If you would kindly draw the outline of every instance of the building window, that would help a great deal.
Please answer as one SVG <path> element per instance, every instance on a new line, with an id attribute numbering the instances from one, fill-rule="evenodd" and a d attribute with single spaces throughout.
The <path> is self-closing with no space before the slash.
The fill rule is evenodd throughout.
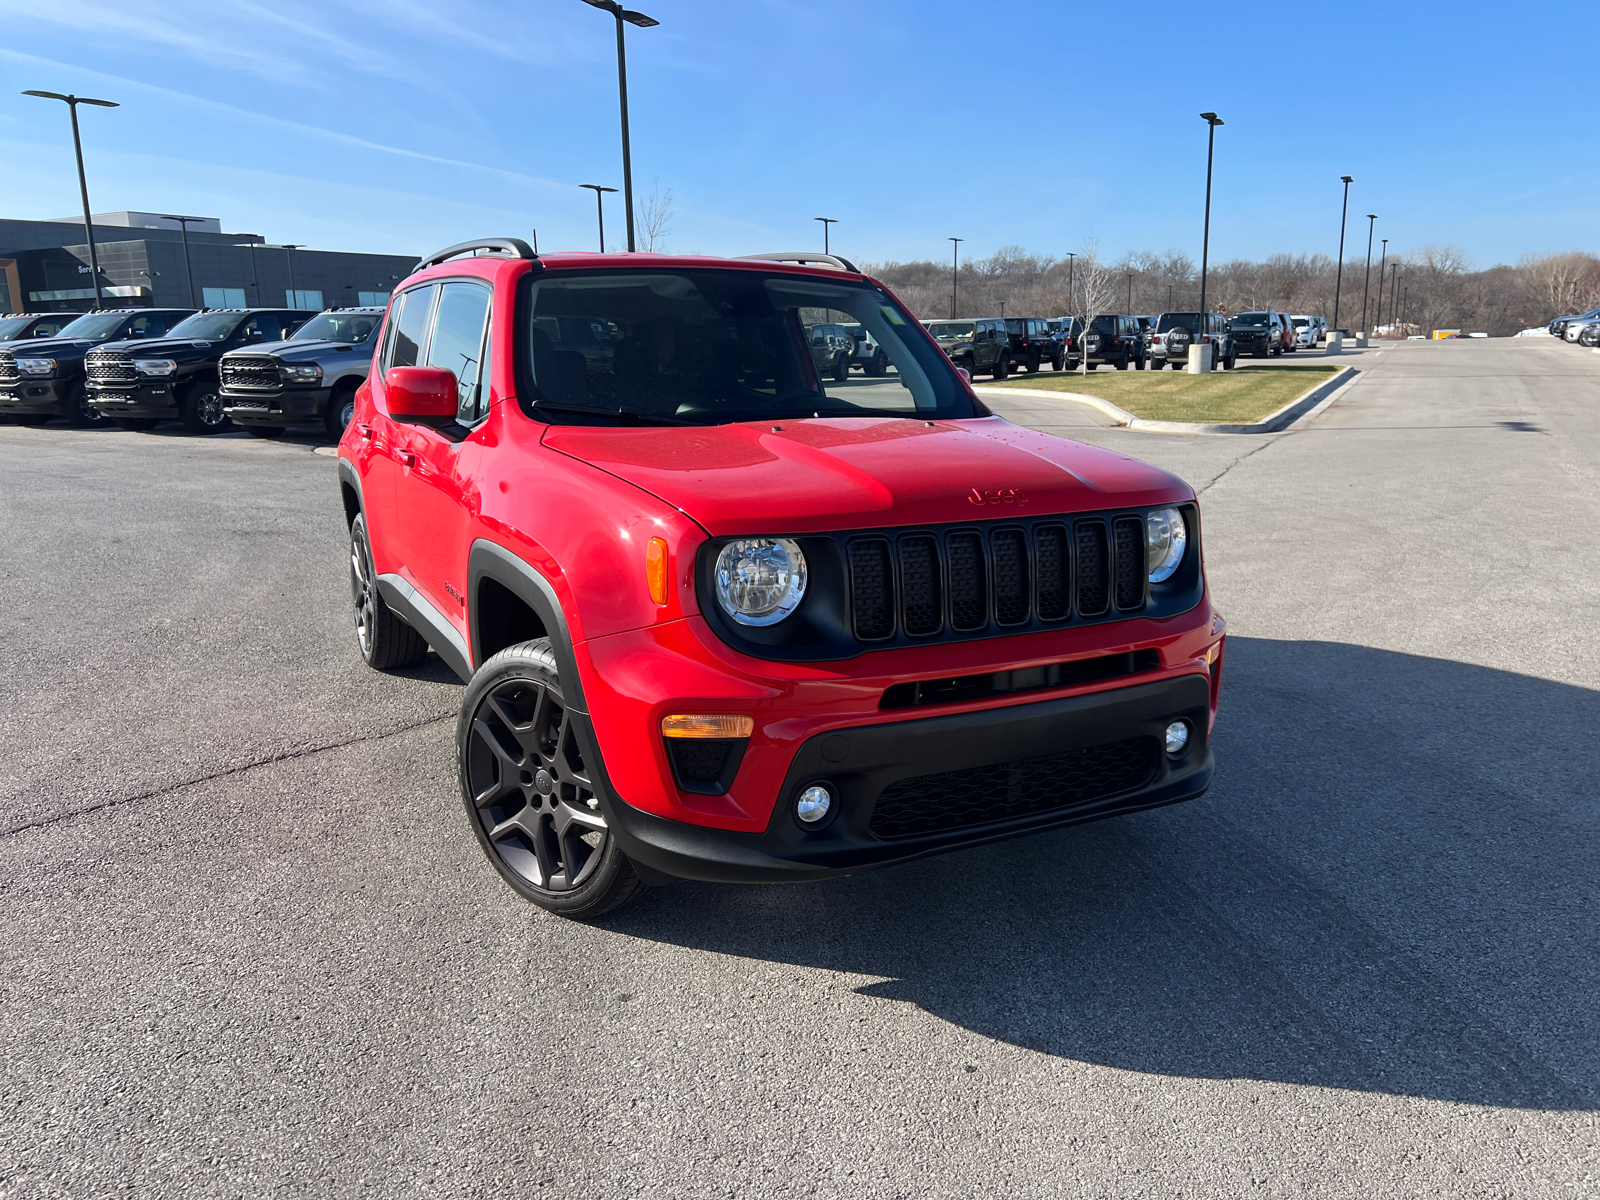
<path id="1" fill-rule="evenodd" d="M 210 309 L 242 309 L 248 307 L 243 288 L 215 288 L 207 287 L 202 289 L 204 307 Z"/>
<path id="2" fill-rule="evenodd" d="M 358 293 L 359 307 L 386 307 L 391 293 L 387 291 L 362 291 Z"/>
<path id="3" fill-rule="evenodd" d="M 286 292 L 287 301 L 286 308 L 302 310 L 319 311 L 323 310 L 323 293 L 319 290 L 294 290 Z"/>

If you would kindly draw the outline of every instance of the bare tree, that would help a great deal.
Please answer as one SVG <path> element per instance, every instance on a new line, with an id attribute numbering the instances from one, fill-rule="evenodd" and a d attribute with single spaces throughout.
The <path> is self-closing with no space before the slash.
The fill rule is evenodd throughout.
<path id="1" fill-rule="evenodd" d="M 673 208 L 673 192 L 671 188 L 661 189 L 659 178 L 652 181 L 652 189 L 641 205 L 637 222 L 644 252 L 665 252 L 664 238 L 670 231 Z"/>
<path id="2" fill-rule="evenodd" d="M 1600 260 L 1590 254 L 1579 252 L 1567 252 L 1542 256 L 1525 256 L 1517 266 L 1522 278 L 1524 291 L 1535 307 L 1559 315 L 1584 312 L 1600 300 Z"/>
<path id="3" fill-rule="evenodd" d="M 1079 254 L 1076 269 L 1075 303 L 1070 314 L 1079 330 L 1079 372 L 1086 375 L 1088 368 L 1088 341 L 1093 333 L 1092 326 L 1096 317 L 1113 310 L 1117 288 L 1117 276 L 1113 269 L 1101 263 L 1098 258 L 1096 241 L 1089 239 Z"/>

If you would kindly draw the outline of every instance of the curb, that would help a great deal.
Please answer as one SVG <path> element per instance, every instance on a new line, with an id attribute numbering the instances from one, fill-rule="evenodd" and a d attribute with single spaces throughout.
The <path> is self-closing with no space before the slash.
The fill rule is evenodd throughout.
<path id="1" fill-rule="evenodd" d="M 1038 389 L 979 387 L 973 389 L 978 395 L 1000 398 L 1008 394 L 1070 401 L 1092 408 L 1111 418 L 1116 426 L 1150 433 L 1217 434 L 1258 434 L 1279 432 L 1314 410 L 1320 411 L 1333 401 L 1334 394 L 1353 382 L 1359 375 L 1358 368 L 1351 366 L 1343 369 L 1328 380 L 1288 403 L 1259 421 L 1251 423 L 1197 423 L 1150 420 L 1139 418 L 1102 398 L 1076 393 Z"/>

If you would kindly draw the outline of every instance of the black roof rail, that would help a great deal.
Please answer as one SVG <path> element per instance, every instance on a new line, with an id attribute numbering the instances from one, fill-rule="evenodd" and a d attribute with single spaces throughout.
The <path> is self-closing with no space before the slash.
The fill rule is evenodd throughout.
<path id="1" fill-rule="evenodd" d="M 860 269 L 849 260 L 838 255 L 798 252 L 772 252 L 742 256 L 740 260 L 761 260 L 806 265 L 817 264 L 860 274 Z"/>
<path id="2" fill-rule="evenodd" d="M 537 261 L 538 256 L 527 242 L 518 238 L 485 238 L 455 244 L 419 261 L 415 270 L 421 270 L 441 263 L 459 255 L 479 251 L 489 251 L 491 256 L 523 259 Z"/>

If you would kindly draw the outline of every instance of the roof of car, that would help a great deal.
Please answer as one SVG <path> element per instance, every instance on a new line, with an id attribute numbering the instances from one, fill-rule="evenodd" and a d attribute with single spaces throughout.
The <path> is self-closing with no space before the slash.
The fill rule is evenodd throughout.
<path id="1" fill-rule="evenodd" d="M 502 255 L 484 255 L 455 257 L 423 268 L 412 277 L 447 276 L 470 264 L 481 264 L 491 268 L 508 262 L 529 261 L 546 270 L 563 270 L 609 268 L 634 269 L 719 269 L 760 271 L 766 273 L 787 273 L 810 276 L 865 278 L 862 272 L 849 272 L 835 266 L 805 264 L 768 258 L 733 258 L 709 255 L 670 255 L 641 252 L 602 253 L 582 251 L 558 251 L 539 254 L 535 260 L 520 260 Z"/>

